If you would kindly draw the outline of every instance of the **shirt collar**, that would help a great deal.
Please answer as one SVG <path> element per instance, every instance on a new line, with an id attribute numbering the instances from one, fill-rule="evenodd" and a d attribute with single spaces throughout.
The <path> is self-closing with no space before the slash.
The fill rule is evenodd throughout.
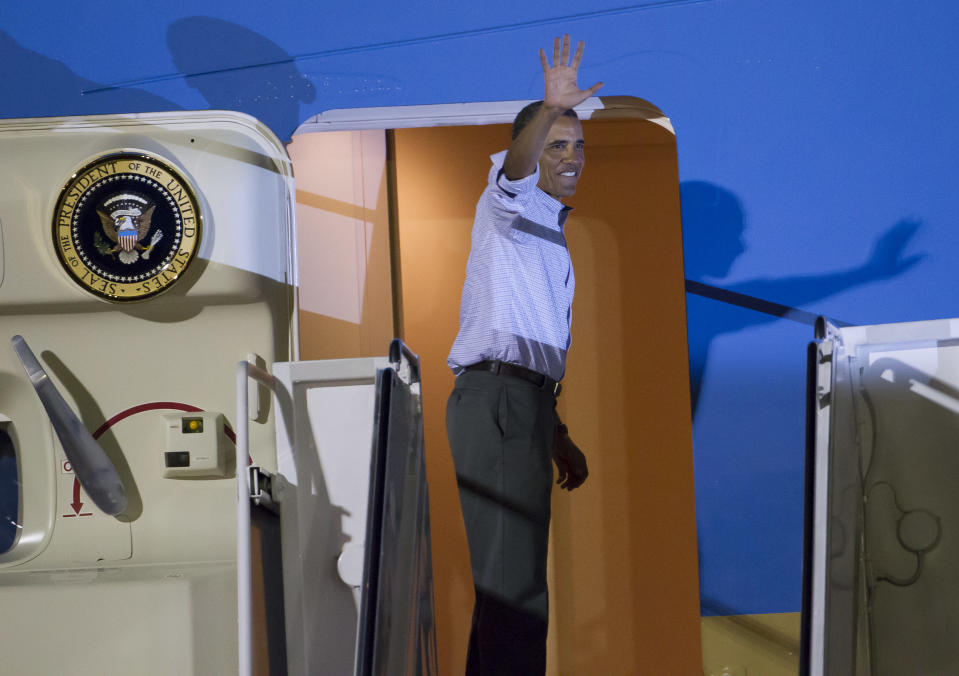
<path id="1" fill-rule="evenodd" d="M 543 200 L 543 204 L 553 212 L 556 216 L 556 220 L 558 227 L 562 230 L 569 215 L 573 207 L 564 204 L 541 189 L 537 185 L 536 190 Z"/>

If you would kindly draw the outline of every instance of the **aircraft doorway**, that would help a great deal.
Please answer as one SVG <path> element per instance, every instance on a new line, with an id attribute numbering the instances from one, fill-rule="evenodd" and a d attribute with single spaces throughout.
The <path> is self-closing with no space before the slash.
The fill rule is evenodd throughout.
<path id="1" fill-rule="evenodd" d="M 554 492 L 550 570 L 549 673 L 693 673 L 701 670 L 698 585 L 681 232 L 675 136 L 666 117 L 640 99 L 614 97 L 588 100 L 580 110 L 587 146 L 587 162 L 565 230 L 577 278 L 570 357 L 559 412 L 590 461 L 590 481 L 574 494 Z M 509 122 L 524 102 L 331 111 L 303 124 L 288 149 L 293 160 L 297 191 L 301 355 L 304 359 L 372 356 L 395 331 L 421 356 L 427 460 L 430 486 L 438 654 L 441 673 L 462 673 L 472 605 L 472 585 L 453 469 L 445 434 L 445 402 L 454 380 L 444 361 L 457 330 L 458 310 L 475 204 L 486 179 L 490 155 L 509 145 Z"/>

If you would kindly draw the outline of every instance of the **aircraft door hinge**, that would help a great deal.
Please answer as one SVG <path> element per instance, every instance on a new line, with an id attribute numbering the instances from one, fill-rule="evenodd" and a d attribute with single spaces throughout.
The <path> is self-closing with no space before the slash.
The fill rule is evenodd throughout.
<path id="1" fill-rule="evenodd" d="M 278 502 L 274 495 L 274 475 L 258 466 L 251 464 L 248 468 L 249 477 L 248 475 L 249 496 L 254 505 L 261 506 L 270 511 L 279 514 L 279 508 Z"/>

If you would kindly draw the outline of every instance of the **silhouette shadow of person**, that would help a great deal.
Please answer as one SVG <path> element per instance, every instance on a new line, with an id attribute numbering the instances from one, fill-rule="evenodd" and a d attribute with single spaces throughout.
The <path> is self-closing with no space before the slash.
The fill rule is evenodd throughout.
<path id="1" fill-rule="evenodd" d="M 0 29 L 0 79 L 7 94 L 3 104 L 4 118 L 63 116 L 98 114 L 110 114 L 174 110 L 181 107 L 166 99 L 135 87 L 110 88 L 89 96 L 85 92 L 102 89 L 102 84 L 81 77 L 62 62 L 24 47 L 4 31 Z"/>
<path id="2" fill-rule="evenodd" d="M 300 123 L 300 103 L 310 103 L 316 98 L 316 90 L 312 82 L 299 72 L 292 57 L 277 44 L 250 29 L 227 21 L 205 16 L 195 16 L 175 20 L 170 24 L 167 35 L 167 44 L 177 68 L 184 76 L 188 85 L 198 90 L 212 108 L 242 111 L 255 117 L 275 131 L 286 142 Z"/>
<path id="3" fill-rule="evenodd" d="M 180 107 L 168 100 L 138 88 L 112 89 L 96 96 L 88 96 L 83 92 L 101 87 L 100 83 L 82 77 L 64 63 L 23 46 L 8 33 L 0 29 L 0 80 L 8 94 L 3 103 L 4 118 L 69 116 L 129 113 L 176 109 Z M 16 542 L 19 528 L 21 487 L 14 436 L 7 429 L 0 429 L 0 553 L 8 551 Z M 91 432 L 102 419 L 97 408 L 87 406 L 81 410 L 81 415 Z M 14 395 L 12 382 L 18 382 L 15 378 L 10 382 L 0 382 L 0 390 L 10 396 Z M 135 484 L 126 481 L 127 496 L 138 495 Z M 14 175 L 3 175 L 4 179 L 18 180 Z M 18 193 L 14 191 L 4 195 L 9 199 Z M 13 223 L 13 227 L 29 224 Z M 12 253 L 8 250 L 8 261 Z"/>
<path id="4" fill-rule="evenodd" d="M 798 309 L 803 305 L 822 299 L 854 287 L 900 275 L 923 259 L 925 254 L 905 255 L 904 251 L 921 225 L 921 220 L 901 219 L 877 239 L 867 260 L 859 266 L 834 272 L 775 278 L 761 278 L 717 286 L 705 280 L 722 279 L 728 275 L 735 260 L 747 250 L 744 240 L 746 217 L 740 200 L 731 192 L 717 185 L 702 181 L 687 181 L 680 184 L 683 230 L 686 291 L 699 299 L 688 297 L 687 314 L 692 412 L 695 417 L 711 344 L 717 336 L 781 318 L 812 324 L 817 315 Z M 732 312 L 729 306 L 739 306 Z"/>

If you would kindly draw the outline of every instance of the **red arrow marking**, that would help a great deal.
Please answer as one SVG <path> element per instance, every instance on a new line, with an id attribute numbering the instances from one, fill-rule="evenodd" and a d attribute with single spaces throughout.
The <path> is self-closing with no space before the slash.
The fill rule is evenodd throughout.
<path id="1" fill-rule="evenodd" d="M 80 500 L 80 493 L 81 487 L 78 478 L 75 478 L 74 482 L 73 491 L 73 500 L 70 504 L 76 514 L 79 515 L 83 504 Z"/>
<path id="2" fill-rule="evenodd" d="M 108 420 L 95 431 L 91 434 L 96 440 L 114 425 L 126 418 L 138 413 L 148 411 L 166 409 L 178 410 L 188 412 L 204 412 L 201 408 L 191 405 L 178 402 L 150 402 L 129 408 L 119 413 Z"/>
<path id="3" fill-rule="evenodd" d="M 92 433 L 92 438 L 97 439 L 117 423 L 135 414 L 147 411 L 168 409 L 189 412 L 204 412 L 201 408 L 188 404 L 177 402 L 151 402 L 132 407 L 120 412 L 108 420 Z M 75 477 L 73 491 L 73 501 L 70 505 L 76 513 L 62 515 L 63 517 L 90 516 L 94 513 L 79 513 L 84 504 L 80 500 L 80 481 Z M 235 433 L 228 423 L 224 422 L 224 433 L 235 445 L 236 439 Z M 248 463 L 252 464 L 251 456 Z"/>
<path id="4" fill-rule="evenodd" d="M 92 433 L 93 439 L 98 439 L 112 427 L 119 422 L 133 415 L 147 411 L 168 409 L 189 412 L 204 412 L 204 409 L 192 405 L 179 402 L 150 402 L 131 407 L 117 414 L 108 420 Z M 231 442 L 236 443 L 236 433 L 226 421 L 224 423 L 224 432 Z M 252 457 L 250 457 L 249 464 L 252 464 Z"/>

